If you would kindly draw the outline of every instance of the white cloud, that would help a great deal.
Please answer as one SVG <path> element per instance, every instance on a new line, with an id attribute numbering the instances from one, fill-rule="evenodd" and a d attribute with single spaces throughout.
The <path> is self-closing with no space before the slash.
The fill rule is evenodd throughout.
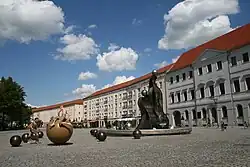
<path id="1" fill-rule="evenodd" d="M 33 40 L 46 40 L 52 35 L 64 32 L 64 14 L 61 8 L 57 6 L 51 1 L 42 1 L 40 2 L 32 0 L 0 0 L 0 40 L 4 41 L 7 40 L 13 40 L 17 41 L 21 43 L 28 43 Z"/>
<path id="2" fill-rule="evenodd" d="M 73 94 L 79 97 L 82 97 L 83 98 L 90 95 L 96 91 L 96 86 L 95 86 L 92 84 L 89 85 L 85 84 L 81 84 L 83 85 L 79 88 L 77 88 L 71 92 L 73 93 Z"/>
<path id="3" fill-rule="evenodd" d="M 172 8 L 168 13 L 164 15 L 164 20 L 166 25 L 165 29 L 165 33 L 163 37 L 158 41 L 158 48 L 167 50 L 168 49 L 179 49 L 193 47 L 210 40 L 216 37 L 226 33 L 232 30 L 229 18 L 227 15 L 231 14 L 235 14 L 239 12 L 239 4 L 238 0 L 186 0 L 179 3 Z"/>
<path id="4" fill-rule="evenodd" d="M 145 48 L 144 51 L 145 52 L 147 53 L 152 51 L 152 49 L 150 48 Z"/>
<path id="5" fill-rule="evenodd" d="M 174 63 L 178 60 L 180 56 L 178 56 L 172 59 L 172 63 Z"/>
<path id="6" fill-rule="evenodd" d="M 77 36 L 73 34 L 67 34 L 60 38 L 60 42 L 66 45 L 64 48 L 58 48 L 57 51 L 59 52 L 55 57 L 55 59 L 68 60 L 68 61 L 77 60 L 87 60 L 91 58 L 93 56 L 97 55 L 99 52 L 98 46 L 93 39 L 82 34 L 81 34 Z"/>
<path id="7" fill-rule="evenodd" d="M 159 68 L 160 68 L 164 67 L 168 65 L 167 61 L 163 61 L 163 62 L 155 64 L 153 65 L 155 66 Z"/>
<path id="8" fill-rule="evenodd" d="M 81 72 L 79 75 L 78 80 L 85 80 L 97 78 L 97 75 L 94 73 L 92 73 L 88 71 L 86 72 Z"/>
<path id="9" fill-rule="evenodd" d="M 139 56 L 138 55 L 133 49 L 129 48 L 123 48 L 123 47 L 118 50 L 107 52 L 109 53 L 103 53 L 101 56 L 100 53 L 97 57 L 97 65 L 100 70 L 105 71 L 110 71 L 108 72 L 114 71 L 131 70 L 135 70 L 136 68 L 136 64 Z"/>
<path id="10" fill-rule="evenodd" d="M 110 46 L 108 48 L 109 51 L 114 51 L 120 48 L 117 44 L 113 43 L 110 43 Z"/>
<path id="11" fill-rule="evenodd" d="M 93 24 L 91 25 L 89 25 L 88 28 L 91 29 L 97 28 L 97 25 Z"/>
<path id="12" fill-rule="evenodd" d="M 142 20 L 139 20 L 135 18 L 132 20 L 132 25 L 138 25 L 142 24 Z"/>
<path id="13" fill-rule="evenodd" d="M 102 89 L 110 87 L 124 82 L 128 82 L 127 81 L 135 79 L 135 77 L 133 76 L 128 77 L 124 76 L 116 76 L 116 77 L 112 84 L 108 84 L 103 87 Z"/>
<path id="14" fill-rule="evenodd" d="M 38 108 L 46 106 L 47 105 L 44 105 L 38 106 L 26 103 L 26 105 L 32 108 Z"/>
<path id="15" fill-rule="evenodd" d="M 67 27 L 64 32 L 66 34 L 68 34 L 74 31 L 72 30 L 76 28 L 76 26 L 74 25 L 70 25 L 72 26 Z"/>

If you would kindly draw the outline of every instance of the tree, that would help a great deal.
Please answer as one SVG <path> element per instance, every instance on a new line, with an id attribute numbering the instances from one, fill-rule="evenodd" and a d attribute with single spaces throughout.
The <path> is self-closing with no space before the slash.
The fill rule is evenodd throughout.
<path id="1" fill-rule="evenodd" d="M 2 116 L 1 123 L 3 131 L 6 127 L 6 123 L 11 123 L 12 126 L 13 121 L 18 122 L 20 126 L 24 126 L 22 124 L 28 120 L 31 114 L 31 108 L 27 106 L 24 102 L 25 101 L 26 93 L 24 92 L 24 88 L 22 87 L 10 77 L 6 78 L 2 77 L 0 81 L 0 113 Z M 5 118 L 9 118 L 10 120 L 9 121 Z"/>

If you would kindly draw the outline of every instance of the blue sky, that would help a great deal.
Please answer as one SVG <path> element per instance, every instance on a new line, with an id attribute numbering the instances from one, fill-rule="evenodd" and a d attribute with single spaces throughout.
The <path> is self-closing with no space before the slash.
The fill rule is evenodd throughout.
<path id="1" fill-rule="evenodd" d="M 182 1 L 178 0 L 167 1 L 163 0 L 124 1 L 108 0 L 104 1 L 96 0 L 75 1 L 61 0 L 38 2 L 30 0 L 23 1 L 1 0 L 0 5 L 6 10 L 0 11 L 0 40 L 1 44 L 0 51 L 0 75 L 6 77 L 11 76 L 24 87 L 27 94 L 26 102 L 35 106 L 48 105 L 85 96 L 99 89 L 143 75 L 154 69 L 170 63 L 179 55 L 186 50 L 227 32 L 239 26 L 249 23 L 249 11 L 250 3 L 245 0 L 230 0 L 225 4 L 224 0 L 199 1 L 195 0 Z M 115 46 L 112 51 L 108 49 L 110 45 Z M 84 74 L 79 78 L 80 72 L 89 74 Z"/>

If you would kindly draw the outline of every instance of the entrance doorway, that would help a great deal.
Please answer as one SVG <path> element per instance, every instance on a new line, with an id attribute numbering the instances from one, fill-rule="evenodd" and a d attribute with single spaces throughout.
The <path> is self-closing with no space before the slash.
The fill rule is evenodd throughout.
<path id="1" fill-rule="evenodd" d="M 178 111 L 174 111 L 173 116 L 174 114 L 175 125 L 179 127 L 181 127 L 181 113 Z"/>

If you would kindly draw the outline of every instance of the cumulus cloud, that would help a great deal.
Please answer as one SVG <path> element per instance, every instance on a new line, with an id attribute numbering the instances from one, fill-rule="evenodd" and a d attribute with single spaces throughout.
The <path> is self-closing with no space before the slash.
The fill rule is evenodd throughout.
<path id="1" fill-rule="evenodd" d="M 120 48 L 117 44 L 113 43 L 110 43 L 110 46 L 108 48 L 109 51 L 114 51 Z"/>
<path id="2" fill-rule="evenodd" d="M 71 92 L 73 93 L 73 94 L 77 96 L 82 98 L 86 97 L 90 95 L 96 91 L 96 86 L 92 85 L 94 84 L 87 85 L 89 84 L 81 84 L 83 85 L 79 88 L 77 88 Z"/>
<path id="3" fill-rule="evenodd" d="M 87 60 L 96 55 L 99 53 L 99 49 L 98 46 L 93 39 L 82 34 L 80 34 L 77 36 L 73 34 L 67 34 L 60 38 L 60 42 L 66 46 L 62 48 L 58 48 L 57 50 L 58 54 L 55 57 L 55 59 L 68 60 L 68 61 L 79 60 Z"/>
<path id="4" fill-rule="evenodd" d="M 17 41 L 21 43 L 28 43 L 33 40 L 44 40 L 48 39 L 52 35 L 62 33 L 64 32 L 64 14 L 61 8 L 57 6 L 51 1 L 45 1 L 23 0 L 0 0 L 0 41 L 13 40 Z"/>
<path id="5" fill-rule="evenodd" d="M 121 47 L 119 50 L 111 51 L 107 53 L 104 52 L 101 56 L 100 53 L 97 57 L 97 65 L 99 69 L 99 70 L 106 71 L 110 71 L 108 72 L 114 71 L 131 70 L 135 70 L 136 68 L 136 64 L 139 56 L 138 55 L 133 49 L 129 48 L 125 48 Z"/>
<path id="6" fill-rule="evenodd" d="M 167 61 L 162 61 L 164 62 L 154 64 L 154 66 L 158 67 L 156 68 L 161 68 L 166 66 L 167 65 L 168 65 Z"/>
<path id="7" fill-rule="evenodd" d="M 91 29 L 97 28 L 97 25 L 93 24 L 91 25 L 89 25 L 88 28 Z"/>
<path id="8" fill-rule="evenodd" d="M 93 79 L 97 78 L 97 75 L 94 73 L 88 71 L 86 72 L 81 72 L 79 75 L 78 80 L 84 80 Z"/>
<path id="9" fill-rule="evenodd" d="M 135 77 L 133 76 L 125 77 L 127 76 L 116 76 L 116 77 L 112 84 L 108 84 L 103 87 L 102 89 L 110 87 L 124 82 L 128 82 L 127 81 L 135 79 Z"/>
<path id="10" fill-rule="evenodd" d="M 32 108 L 37 108 L 46 106 L 47 105 L 43 105 L 39 106 L 26 103 L 26 105 Z"/>
<path id="11" fill-rule="evenodd" d="M 164 15 L 165 29 L 165 33 L 163 37 L 158 41 L 158 48 L 167 50 L 170 49 L 179 49 L 193 47 L 226 33 L 232 30 L 229 18 L 227 15 L 231 14 L 235 14 L 239 12 L 239 4 L 238 0 L 186 0 L 179 3 L 172 8 L 168 13 Z"/>

